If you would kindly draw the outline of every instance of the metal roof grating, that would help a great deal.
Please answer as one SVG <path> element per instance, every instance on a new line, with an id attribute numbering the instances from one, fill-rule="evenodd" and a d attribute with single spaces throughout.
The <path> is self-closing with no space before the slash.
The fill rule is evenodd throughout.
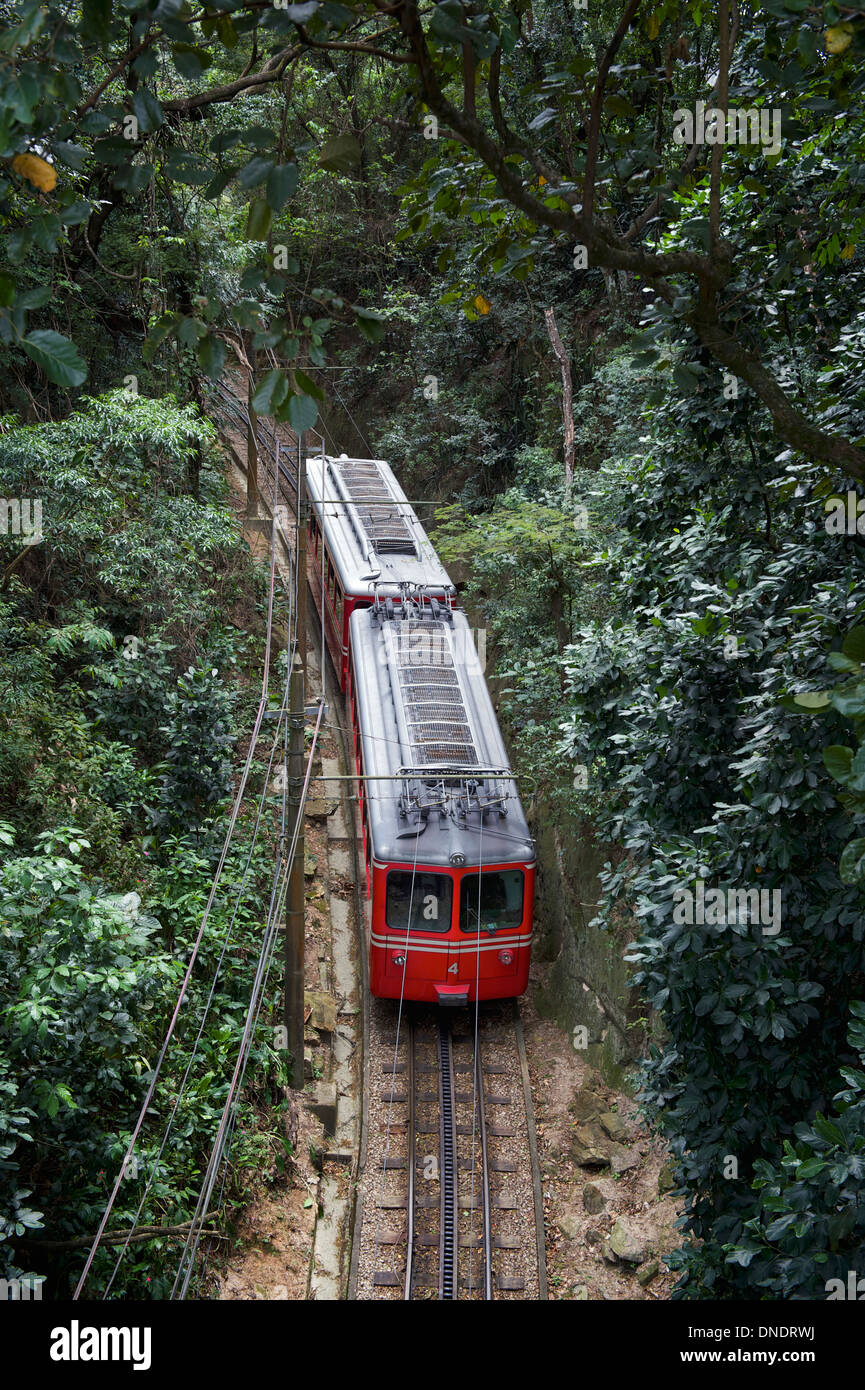
<path id="1" fill-rule="evenodd" d="M 411 531 L 399 509 L 400 504 L 393 498 L 379 469 L 374 461 L 334 460 L 347 493 L 355 507 L 360 521 L 375 553 L 417 554 L 415 542 Z"/>
<path id="2" fill-rule="evenodd" d="M 407 753 L 418 767 L 442 763 L 467 768 L 479 766 L 476 742 L 453 660 L 449 629 L 443 621 L 400 619 L 387 625 L 392 640 L 398 686 L 410 747 Z"/>

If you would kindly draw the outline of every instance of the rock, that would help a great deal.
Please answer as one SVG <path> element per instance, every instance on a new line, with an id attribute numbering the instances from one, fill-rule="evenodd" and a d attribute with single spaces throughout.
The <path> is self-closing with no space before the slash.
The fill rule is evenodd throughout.
<path id="1" fill-rule="evenodd" d="M 626 1149 L 616 1145 L 610 1150 L 610 1165 L 615 1173 L 622 1173 L 638 1166 L 641 1160 L 638 1152 L 634 1149 Z"/>
<path id="2" fill-rule="evenodd" d="M 641 1286 L 646 1287 L 659 1272 L 659 1263 L 655 1259 L 642 1265 L 637 1272 L 637 1281 Z"/>
<path id="3" fill-rule="evenodd" d="M 557 1223 L 562 1235 L 568 1240 L 573 1240 L 579 1235 L 580 1229 L 580 1219 L 577 1213 L 565 1211 L 558 1219 Z"/>
<path id="4" fill-rule="evenodd" d="M 646 1257 L 646 1253 L 642 1239 L 629 1229 L 624 1220 L 618 1219 L 615 1224 L 607 1241 L 604 1252 L 604 1257 L 610 1263 L 624 1262 L 637 1265 L 642 1264 Z"/>
<path id="5" fill-rule="evenodd" d="M 599 1116 L 601 1126 L 612 1141 L 619 1143 L 627 1139 L 628 1127 L 619 1115 L 614 1112 L 606 1112 Z"/>
<path id="6" fill-rule="evenodd" d="M 220 1292 L 220 1297 L 224 1299 L 237 1298 L 241 1297 L 245 1289 L 245 1281 L 235 1272 L 230 1269 L 221 1283 Z"/>
<path id="7" fill-rule="evenodd" d="M 567 1108 L 578 1122 L 592 1120 L 601 1115 L 605 1108 L 605 1103 L 602 1098 L 593 1091 L 590 1086 L 584 1086 L 576 1095 Z"/>
<path id="8" fill-rule="evenodd" d="M 571 1154 L 575 1163 L 580 1166 L 591 1167 L 605 1167 L 609 1166 L 608 1142 L 597 1124 L 592 1123 L 576 1127 L 571 1140 Z"/>
<path id="9" fill-rule="evenodd" d="M 304 856 L 304 876 L 308 878 L 315 875 L 318 865 L 318 861 L 317 856 L 307 850 Z"/>
<path id="10" fill-rule="evenodd" d="M 579 1285 L 574 1287 L 574 1292 L 573 1296 L 576 1301 L 588 1301 L 588 1290 L 586 1285 Z"/>
<path id="11" fill-rule="evenodd" d="M 606 1203 L 606 1199 L 597 1184 L 589 1183 L 583 1189 L 582 1197 L 584 1209 L 590 1214 L 599 1214 L 605 1209 Z"/>
<path id="12" fill-rule="evenodd" d="M 325 821 L 328 817 L 337 807 L 339 801 L 330 801 L 318 798 L 313 798 L 306 801 L 305 808 L 307 818 L 311 821 L 320 822 Z"/>
<path id="13" fill-rule="evenodd" d="M 673 1160 L 668 1160 L 662 1167 L 658 1176 L 658 1196 L 662 1197 L 676 1186 Z"/>
<path id="14" fill-rule="evenodd" d="M 588 1228 L 585 1233 L 585 1239 L 588 1245 L 596 1245 L 601 1243 L 603 1239 L 602 1233 L 593 1228 Z"/>
<path id="15" fill-rule="evenodd" d="M 324 991 L 311 991 L 307 990 L 304 994 L 305 1007 L 309 1007 L 311 1011 L 309 1022 L 314 1029 L 331 1033 L 335 1031 L 337 1022 L 337 1003 L 333 996 Z"/>

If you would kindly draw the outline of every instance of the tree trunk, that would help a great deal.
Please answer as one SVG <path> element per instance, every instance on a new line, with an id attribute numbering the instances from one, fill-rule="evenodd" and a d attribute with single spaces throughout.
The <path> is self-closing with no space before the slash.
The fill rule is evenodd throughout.
<path id="1" fill-rule="evenodd" d="M 553 350 L 560 364 L 562 380 L 563 398 L 562 404 L 564 433 L 564 470 L 566 494 L 570 495 L 573 479 L 575 448 L 575 431 L 573 409 L 573 390 L 570 363 L 557 327 L 553 308 L 547 308 L 544 313 L 548 333 Z"/>

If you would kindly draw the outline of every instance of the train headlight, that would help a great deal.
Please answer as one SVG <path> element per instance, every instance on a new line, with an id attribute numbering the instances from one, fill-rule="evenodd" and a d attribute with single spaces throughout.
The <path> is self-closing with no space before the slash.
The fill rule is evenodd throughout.
<path id="1" fill-rule="evenodd" d="M 406 962 L 406 956 L 403 954 L 394 954 L 392 957 L 392 963 L 397 966 L 400 967 L 404 966 Z"/>
<path id="2" fill-rule="evenodd" d="M 513 951 L 508 949 L 503 949 L 498 952 L 498 959 L 503 965 L 507 966 L 513 963 L 514 957 Z"/>
<path id="3" fill-rule="evenodd" d="M 450 863 L 457 867 L 465 865 L 466 861 L 465 855 L 460 852 L 455 852 L 450 855 Z"/>

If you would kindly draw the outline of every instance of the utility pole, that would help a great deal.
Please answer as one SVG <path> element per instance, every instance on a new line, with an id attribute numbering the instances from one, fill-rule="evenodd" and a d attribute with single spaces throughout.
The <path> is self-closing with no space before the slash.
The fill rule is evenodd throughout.
<path id="1" fill-rule="evenodd" d="M 289 844 L 297 834 L 287 893 L 285 945 L 284 1021 L 288 1050 L 293 1058 L 292 1085 L 297 1091 L 304 1087 L 304 1012 L 305 940 L 304 813 L 302 802 L 305 751 L 304 742 L 306 670 L 306 566 L 307 508 L 305 478 L 304 436 L 301 432 L 298 438 L 296 518 L 297 593 L 295 597 L 297 620 L 297 645 L 289 680 L 289 795 L 288 824 Z"/>
<path id="2" fill-rule="evenodd" d="M 307 606 L 307 545 L 309 506 L 306 489 L 306 476 L 305 433 L 301 432 L 298 437 L 297 482 L 296 506 L 297 520 L 297 567 L 298 571 L 297 614 L 297 643 L 305 677 L 307 672 L 307 633 L 306 628 Z"/>
<path id="3" fill-rule="evenodd" d="M 257 437 L 257 416 L 253 409 L 252 403 L 255 386 L 255 375 L 257 359 L 257 352 L 251 347 L 251 335 L 248 355 L 249 365 L 247 391 L 247 414 L 248 418 L 247 437 L 247 517 L 259 516 L 258 454 Z"/>

